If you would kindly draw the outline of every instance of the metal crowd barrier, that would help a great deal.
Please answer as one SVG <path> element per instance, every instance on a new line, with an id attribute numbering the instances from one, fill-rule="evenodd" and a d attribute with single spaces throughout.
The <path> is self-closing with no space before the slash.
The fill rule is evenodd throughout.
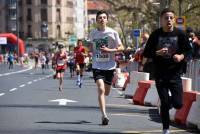
<path id="1" fill-rule="evenodd" d="M 200 91 L 200 60 L 196 59 L 192 60 L 187 63 L 187 68 L 185 76 L 186 74 L 186 78 L 187 77 L 192 79 L 192 90 L 195 91 Z"/>

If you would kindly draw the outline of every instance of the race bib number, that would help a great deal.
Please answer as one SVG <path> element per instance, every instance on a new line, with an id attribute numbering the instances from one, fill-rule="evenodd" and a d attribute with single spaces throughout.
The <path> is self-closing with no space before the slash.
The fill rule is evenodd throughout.
<path id="1" fill-rule="evenodd" d="M 58 60 L 57 63 L 58 66 L 63 66 L 65 64 L 63 60 Z"/>
<path id="2" fill-rule="evenodd" d="M 108 47 L 108 37 L 107 36 L 99 39 L 95 39 L 93 40 L 94 44 L 94 48 L 96 51 L 95 58 L 97 62 L 105 62 L 110 61 L 110 54 L 108 53 L 101 52 L 101 47 L 106 46 L 104 47 Z"/>
<path id="3" fill-rule="evenodd" d="M 106 62 L 110 60 L 110 55 L 108 54 L 96 54 L 96 61 L 99 62 Z"/>

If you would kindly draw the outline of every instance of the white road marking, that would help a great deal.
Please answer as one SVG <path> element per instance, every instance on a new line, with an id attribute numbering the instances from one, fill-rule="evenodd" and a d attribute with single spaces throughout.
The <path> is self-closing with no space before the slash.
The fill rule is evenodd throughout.
<path id="1" fill-rule="evenodd" d="M 131 117 L 136 116 L 143 117 L 147 118 L 145 117 L 149 117 L 150 116 L 136 114 L 124 113 L 114 113 L 110 115 L 119 116 L 124 116 Z"/>
<path id="2" fill-rule="evenodd" d="M 26 85 L 24 84 L 23 84 L 18 87 L 24 87 Z"/>
<path id="3" fill-rule="evenodd" d="M 1 96 L 5 95 L 5 93 L 0 93 L 0 97 Z"/>
<path id="4" fill-rule="evenodd" d="M 32 67 L 27 68 L 29 69 L 19 70 L 21 71 L 12 72 L 8 73 L 0 74 L 0 78 L 2 76 L 5 76 L 18 73 L 24 72 L 32 69 Z"/>
<path id="5" fill-rule="evenodd" d="M 69 102 L 75 102 L 77 101 L 69 100 L 65 99 L 67 100 L 63 99 L 64 100 L 60 99 L 61 100 L 58 99 L 57 101 L 61 101 L 59 103 L 59 105 L 66 105 L 68 101 Z M 43 80 L 47 78 L 47 76 L 45 77 L 37 79 L 36 79 L 32 81 L 27 82 L 28 85 L 29 83 L 29 85 L 33 83 L 33 82 L 37 82 L 39 80 Z M 12 92 L 18 89 L 19 88 L 13 88 L 8 91 Z M 26 84 L 21 84 L 19 87 L 21 88 L 26 86 Z M 1 75 L 3 74 L 0 74 L 0 76 L 10 75 L 10 73 L 4 73 L 6 74 Z M 0 97 L 1 96 L 5 95 L 5 93 L 0 93 Z M 56 101 L 56 100 L 52 100 L 52 101 Z M 49 78 L 51 75 L 48 76 Z"/>
<path id="6" fill-rule="evenodd" d="M 9 90 L 11 92 L 17 90 L 17 88 L 13 88 Z"/>
<path id="7" fill-rule="evenodd" d="M 27 82 L 27 84 L 32 84 L 32 81 L 28 81 L 30 82 Z"/>
<path id="8" fill-rule="evenodd" d="M 58 105 L 67 105 L 67 102 L 77 102 L 77 101 L 65 99 L 57 99 L 53 100 L 49 100 L 49 102 L 58 102 Z"/>
<path id="9" fill-rule="evenodd" d="M 12 74 L 10 73 L 4 73 L 6 74 L 2 74 L 6 76 Z"/>
<path id="10" fill-rule="evenodd" d="M 163 131 L 161 130 L 146 130 L 142 131 L 123 131 L 120 133 L 129 133 L 127 134 L 132 133 L 136 133 L 140 134 L 147 133 L 160 133 Z M 175 130 L 170 130 L 170 133 L 178 133 L 185 132 L 188 130 L 180 130 L 182 129 L 178 130 L 179 129 Z"/>

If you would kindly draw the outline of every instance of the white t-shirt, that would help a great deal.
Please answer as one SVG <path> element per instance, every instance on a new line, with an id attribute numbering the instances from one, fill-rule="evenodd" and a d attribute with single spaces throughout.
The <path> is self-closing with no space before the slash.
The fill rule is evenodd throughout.
<path id="1" fill-rule="evenodd" d="M 41 64 L 45 64 L 46 60 L 46 58 L 43 54 L 41 57 L 40 55 L 40 62 Z"/>
<path id="2" fill-rule="evenodd" d="M 117 47 L 118 47 L 119 44 L 122 44 L 118 34 L 115 30 L 111 29 L 113 28 L 105 27 L 107 28 L 103 31 L 100 31 L 96 29 L 92 30 L 90 34 L 90 41 L 92 42 L 93 46 L 93 51 L 92 64 L 92 68 L 96 69 L 105 70 L 112 70 L 116 68 L 115 55 L 114 53 L 110 53 L 102 52 L 100 50 L 101 45 L 104 45 L 109 48 L 113 49 Z"/>

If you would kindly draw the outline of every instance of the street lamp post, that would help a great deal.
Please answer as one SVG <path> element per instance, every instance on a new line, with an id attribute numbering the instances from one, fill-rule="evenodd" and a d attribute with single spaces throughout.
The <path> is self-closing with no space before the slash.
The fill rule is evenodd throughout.
<path id="1" fill-rule="evenodd" d="M 20 56 L 19 51 L 19 28 L 18 15 L 18 11 L 19 13 L 18 8 L 18 0 L 16 0 L 16 27 L 17 41 L 17 49 L 18 61 Z"/>
<path id="2" fill-rule="evenodd" d="M 159 15 L 158 16 L 160 15 L 161 11 L 165 8 L 171 7 L 170 6 L 170 0 L 160 0 L 160 2 L 153 2 L 154 5 L 160 5 L 159 9 L 160 7 L 159 11 Z M 160 27 L 160 16 L 158 19 L 158 27 Z M 178 0 L 181 1 L 183 0 Z"/>
<path id="3" fill-rule="evenodd" d="M 182 1 L 184 0 L 178 0 L 179 2 L 179 16 L 182 16 Z"/>

